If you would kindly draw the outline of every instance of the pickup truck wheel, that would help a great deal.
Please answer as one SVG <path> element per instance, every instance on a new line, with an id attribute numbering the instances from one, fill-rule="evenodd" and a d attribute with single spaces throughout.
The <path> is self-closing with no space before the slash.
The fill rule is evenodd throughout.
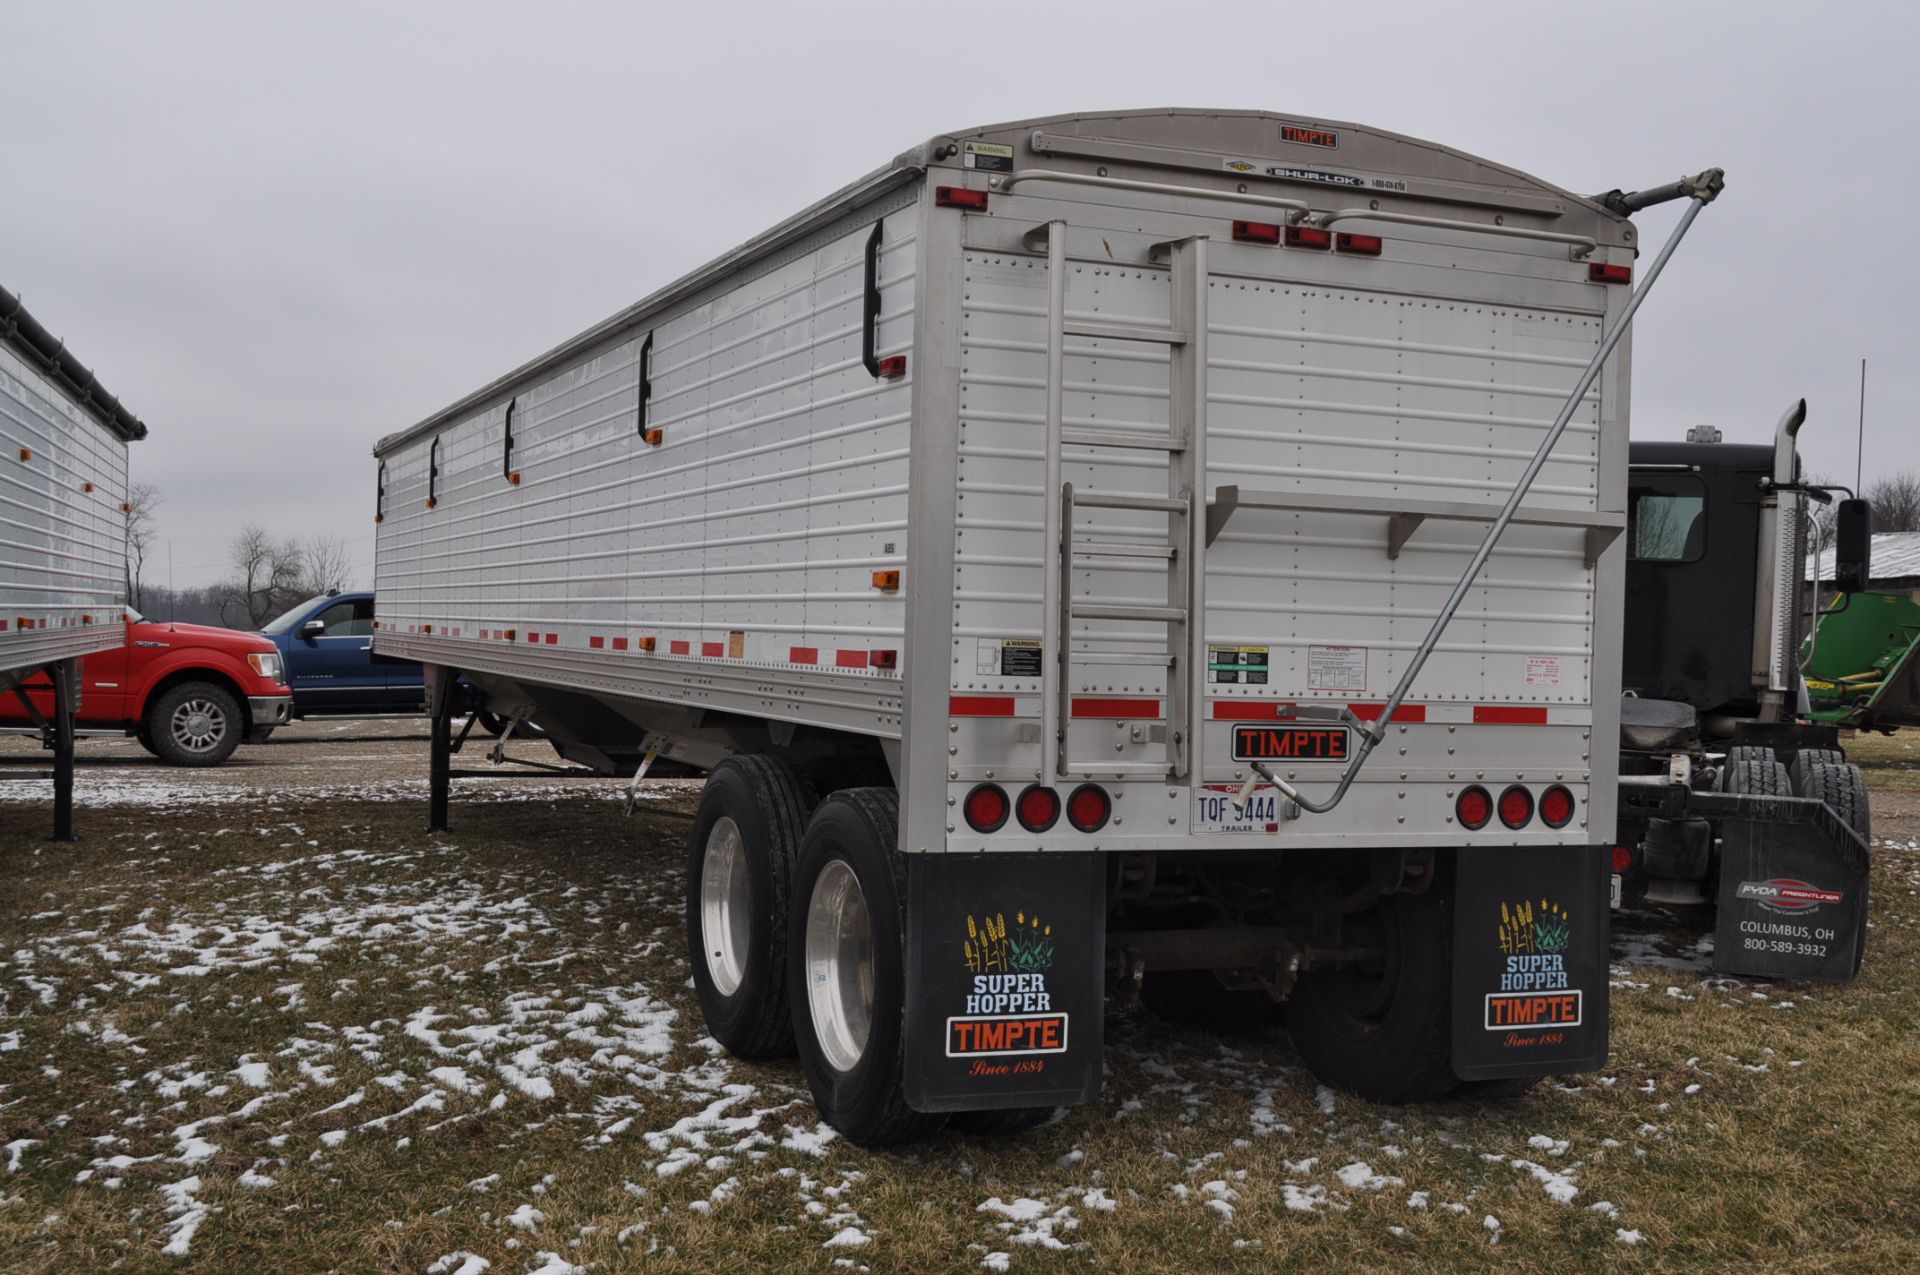
<path id="1" fill-rule="evenodd" d="M 191 767 L 208 767 L 222 764 L 238 746 L 245 729 L 244 715 L 235 699 L 218 685 L 202 682 L 185 682 L 167 689 L 151 703 L 144 723 L 156 755 L 167 764 Z"/>
<path id="2" fill-rule="evenodd" d="M 144 720 L 137 728 L 135 734 L 137 740 L 144 750 L 156 757 L 160 756 L 158 748 L 151 735 Z"/>
<path id="3" fill-rule="evenodd" d="M 742 756 L 725 760 L 710 773 L 697 810 L 689 847 L 686 924 L 695 988 L 711 1035 L 737 1057 L 752 1059 L 788 1056 L 794 1051 L 788 996 L 788 896 L 794 861 L 812 802 L 811 792 L 787 763 L 769 757 Z"/>
<path id="4" fill-rule="evenodd" d="M 897 850 L 898 795 L 892 788 L 842 789 L 821 803 L 808 825 L 794 882 L 789 927 L 796 944 L 788 975 L 795 1031 L 803 1067 L 820 1116 L 856 1145 L 874 1146 L 913 1140 L 938 1131 L 946 1116 L 913 1111 L 904 1099 L 905 931 L 905 870 Z"/>
<path id="5" fill-rule="evenodd" d="M 1281 1010 L 1300 1058 L 1320 1081 L 1372 1101 L 1399 1104 L 1429 1100 L 1450 1094 L 1459 1083 L 1452 1070 L 1451 910 L 1441 889 L 1431 889 L 1421 895 L 1384 895 L 1372 910 L 1351 919 L 1349 935 L 1363 945 L 1380 949 L 1380 957 L 1366 962 L 1309 971 L 1301 975 Z"/>

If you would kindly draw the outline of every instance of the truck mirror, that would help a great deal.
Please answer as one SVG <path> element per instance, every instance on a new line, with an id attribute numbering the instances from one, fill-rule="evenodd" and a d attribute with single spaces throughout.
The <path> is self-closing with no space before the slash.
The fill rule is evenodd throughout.
<path id="1" fill-rule="evenodd" d="M 309 640 L 325 634 L 326 626 L 322 620 L 312 618 L 301 625 L 300 633 L 303 639 Z"/>
<path id="2" fill-rule="evenodd" d="M 1871 511 L 1869 501 L 1850 497 L 1839 502 L 1835 522 L 1835 586 L 1840 592 L 1853 593 L 1867 589 L 1871 571 Z"/>

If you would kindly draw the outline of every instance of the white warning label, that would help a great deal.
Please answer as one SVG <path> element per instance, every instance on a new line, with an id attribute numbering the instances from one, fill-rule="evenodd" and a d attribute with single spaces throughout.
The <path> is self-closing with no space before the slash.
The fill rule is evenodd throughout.
<path id="1" fill-rule="evenodd" d="M 1558 656 L 1533 656 L 1526 660 L 1525 685 L 1557 687 L 1561 684 L 1561 666 Z"/>
<path id="2" fill-rule="evenodd" d="M 1308 647 L 1308 689 L 1323 691 L 1365 691 L 1367 684 L 1368 648 L 1352 646 L 1315 646 Z"/>

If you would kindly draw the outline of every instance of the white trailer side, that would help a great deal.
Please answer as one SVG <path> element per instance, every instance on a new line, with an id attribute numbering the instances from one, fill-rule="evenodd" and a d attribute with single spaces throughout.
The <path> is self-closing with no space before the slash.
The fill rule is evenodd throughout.
<path id="1" fill-rule="evenodd" d="M 939 136 L 716 262 L 379 445 L 376 650 L 467 675 L 507 711 L 535 715 L 564 754 L 620 774 L 655 756 L 756 776 L 741 791 L 875 784 L 885 806 L 822 804 L 814 824 L 846 819 L 906 858 L 905 981 L 921 1000 L 946 994 L 929 913 L 1039 887 L 1096 954 L 1170 855 L 1236 862 L 1250 874 L 1362 874 L 1388 911 L 1442 878 L 1469 894 L 1546 880 L 1582 918 L 1592 916 L 1591 853 L 1614 829 L 1616 734 L 1629 359 L 1623 342 L 1590 383 L 1585 375 L 1628 305 L 1636 231 L 1622 214 L 1495 163 L 1376 129 L 1247 112 L 1162 111 L 1055 117 Z M 916 1110 L 1002 1106 L 1085 1091 L 1084 1057 L 980 1099 L 956 1069 L 998 1038 L 963 1013 L 947 1019 L 945 1062 L 908 1075 Z M 1452 1064 L 1461 1076 L 1540 1074 L 1604 1056 L 1604 1021 L 1571 999 L 1566 1031 L 1488 1064 L 1480 1035 Z M 1311 964 L 1358 960 L 1362 941 L 1283 956 L 1273 903 L 1236 959 L 1278 1000 Z M 1565 427 L 1450 628 L 1426 639 L 1537 449 Z M 837 1085 L 825 1008 L 793 1011 L 818 1096 Z M 1251 775 L 1317 800 L 1376 744 L 1378 754 L 1329 813 L 1308 815 L 1273 787 L 1241 800 Z M 1138 968 L 1201 969 L 1183 943 L 1132 932 L 1120 948 Z M 723 951 L 701 987 L 711 1018 L 746 994 Z M 1604 1005 L 1604 951 L 1581 919 L 1579 977 Z M 730 914 L 722 885 L 690 914 L 693 945 Z M 1098 1031 L 1098 983 L 1055 996 Z M 923 1040 L 909 1010 L 907 1053 L 935 1049 Z"/>

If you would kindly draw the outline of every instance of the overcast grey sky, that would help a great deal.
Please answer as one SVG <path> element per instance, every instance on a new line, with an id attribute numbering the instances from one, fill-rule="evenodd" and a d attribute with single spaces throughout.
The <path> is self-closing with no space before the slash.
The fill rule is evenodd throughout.
<path id="1" fill-rule="evenodd" d="M 1728 194 L 1704 214 L 1636 324 L 1634 436 L 1671 439 L 1698 421 L 1757 442 L 1796 395 L 1811 403 L 1803 444 L 1815 470 L 1852 479 L 1858 361 L 1869 358 L 1867 473 L 1920 466 L 1916 322 L 1916 11 L 1911 5 L 1274 3 L 719 4 L 58 4 L 0 0 L 0 276 L 154 431 L 134 452 L 134 474 L 160 486 L 161 572 L 170 539 L 178 585 L 212 582 L 238 525 L 350 538 L 362 584 L 371 581 L 372 441 L 424 416 L 938 131 L 1049 113 L 1132 106 L 1255 108 L 1376 125 L 1475 152 L 1580 192 L 1653 185 L 1715 163 L 1728 169 Z M 1674 209 L 1642 215 L 1643 239 L 1665 237 Z"/>

